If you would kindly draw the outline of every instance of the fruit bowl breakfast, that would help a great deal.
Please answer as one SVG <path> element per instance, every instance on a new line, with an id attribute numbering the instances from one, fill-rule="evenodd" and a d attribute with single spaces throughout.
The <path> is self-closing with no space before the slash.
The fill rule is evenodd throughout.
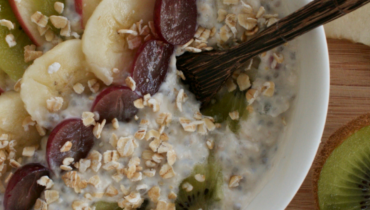
<path id="1" fill-rule="evenodd" d="M 302 182 L 311 164 L 319 144 L 325 121 L 329 90 L 329 70 L 325 36 L 321 28 L 297 39 L 256 56 L 239 66 L 207 106 L 203 107 L 189 88 L 185 74 L 176 67 L 177 57 L 185 53 L 198 53 L 215 50 L 226 50 L 252 39 L 260 32 L 309 2 L 308 0 L 127 0 L 49 0 L 41 2 L 36 0 L 0 0 L 0 192 L 1 210 L 57 210 L 72 209 L 77 210 L 154 209 L 158 210 L 241 209 L 284 209 Z"/>

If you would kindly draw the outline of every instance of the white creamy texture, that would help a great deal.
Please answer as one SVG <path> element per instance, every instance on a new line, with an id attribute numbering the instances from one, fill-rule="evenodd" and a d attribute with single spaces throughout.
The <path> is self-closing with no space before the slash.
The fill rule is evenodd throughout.
<path id="1" fill-rule="evenodd" d="M 160 177 L 158 168 L 154 177 L 150 178 L 143 176 L 143 180 L 136 182 L 132 182 L 126 178 L 117 183 L 111 178 L 115 171 L 106 171 L 101 168 L 97 174 L 101 177 L 102 182 L 97 189 L 90 185 L 80 194 L 76 194 L 72 189 L 67 187 L 61 179 L 61 177 L 52 177 L 55 184 L 53 189 L 60 191 L 60 197 L 59 201 L 50 205 L 50 209 L 56 210 L 69 209 L 72 202 L 76 200 L 84 200 L 84 193 L 104 192 L 109 185 L 115 186 L 121 193 L 114 197 L 95 198 L 88 202 L 92 204 L 97 201 L 106 201 L 117 202 L 123 195 L 120 190 L 120 184 L 122 184 L 131 191 L 135 191 L 136 187 L 143 184 L 147 186 L 147 190 L 139 190 L 143 197 L 151 187 L 158 186 L 160 182 L 161 193 L 160 200 L 168 200 L 168 194 L 172 191 L 177 193 L 180 182 L 191 174 L 195 165 L 204 163 L 207 159 L 208 155 L 208 150 L 205 143 L 206 137 L 195 133 L 185 132 L 179 122 L 179 117 L 184 117 L 192 120 L 194 113 L 199 111 L 200 103 L 179 83 L 179 79 L 176 73 L 175 63 L 176 61 L 175 56 L 172 56 L 169 70 L 165 81 L 161 87 L 158 93 L 153 96 L 156 100 L 160 102 L 160 110 L 154 114 L 151 108 L 147 107 L 138 112 L 139 121 L 132 120 L 130 123 L 120 123 L 119 129 L 115 130 L 110 123 L 103 130 L 101 139 L 97 140 L 92 150 L 97 150 L 102 154 L 106 151 L 115 149 L 109 142 L 113 133 L 120 137 L 124 137 L 132 135 L 139 129 L 139 123 L 141 119 L 145 119 L 149 120 L 148 130 L 152 129 L 159 130 L 156 120 L 159 114 L 163 112 L 173 113 L 172 122 L 164 131 L 169 137 L 169 142 L 173 147 L 176 152 L 177 160 L 173 166 L 176 176 L 170 179 L 164 179 Z M 69 118 L 80 117 L 82 112 L 90 109 L 92 102 L 87 96 L 74 95 L 71 100 L 67 109 L 62 111 L 59 116 L 55 115 L 52 121 L 59 121 Z M 174 90 L 184 89 L 189 96 L 183 107 L 183 112 L 180 112 L 174 103 L 177 94 Z M 139 146 L 135 150 L 133 157 L 141 157 L 143 150 L 150 150 L 148 141 L 144 140 L 135 140 Z M 42 149 L 32 158 L 28 158 L 25 162 L 39 162 L 45 164 L 45 153 L 46 137 Z M 79 174 L 86 180 L 96 174 L 89 169 L 86 173 Z M 119 162 L 126 167 L 130 158 L 120 158 Z M 144 169 L 147 168 L 143 159 L 140 164 Z"/>
<path id="2" fill-rule="evenodd" d="M 270 81 L 275 83 L 275 92 L 273 97 L 267 97 L 260 94 L 253 104 L 254 112 L 248 116 L 247 121 L 241 121 L 241 127 L 240 132 L 236 135 L 227 129 L 218 130 L 217 133 L 212 135 L 216 142 L 217 155 L 222 165 L 224 180 L 223 191 L 224 197 L 221 205 L 217 204 L 213 209 L 244 209 L 269 179 L 275 161 L 274 160 L 275 153 L 279 149 L 277 141 L 283 141 L 279 138 L 285 130 L 285 123 L 289 120 L 290 106 L 294 100 L 297 89 L 297 82 L 298 78 L 296 60 L 296 41 L 292 41 L 285 45 L 278 47 L 259 56 L 262 59 L 258 69 L 258 74 L 256 79 L 252 86 L 253 89 L 260 90 L 265 82 Z M 210 29 L 214 27 L 218 29 L 225 24 L 217 21 L 217 11 L 221 8 L 227 10 L 229 13 L 238 14 L 242 5 L 232 6 L 226 6 L 222 4 L 222 0 L 198 0 L 197 4 L 200 15 L 198 18 L 198 24 L 203 27 Z M 265 1 L 253 0 L 243 0 L 247 3 L 252 6 L 255 12 L 262 4 L 266 9 L 266 13 L 275 13 L 282 14 L 282 8 L 276 8 L 280 5 L 280 1 Z M 281 53 L 284 57 L 284 62 L 278 65 L 276 70 L 272 69 L 271 65 L 273 53 Z M 232 175 L 241 175 L 243 178 L 238 187 L 230 189 L 228 186 L 228 181 Z M 218 38 L 217 35 L 209 40 L 209 45 L 215 47 Z M 237 37 L 242 36 L 238 32 Z M 273 8 L 272 12 L 269 8 Z"/>
<path id="3" fill-rule="evenodd" d="M 120 194 L 114 197 L 104 197 L 100 199 L 96 198 L 87 202 L 92 203 L 100 200 L 116 202 L 123 196 L 119 188 L 120 183 L 132 191 L 136 191 L 136 186 L 144 184 L 149 189 L 153 186 L 161 184 L 161 200 L 168 200 L 167 196 L 171 190 L 177 193 L 179 185 L 183 179 L 190 175 L 195 165 L 205 162 L 209 154 L 205 141 L 210 138 L 214 139 L 216 155 L 222 167 L 224 183 L 222 187 L 223 193 L 223 200 L 215 205 L 212 209 L 243 209 L 250 202 L 267 180 L 274 163 L 274 157 L 278 147 L 279 138 L 285 130 L 285 123 L 289 121 L 290 107 L 295 96 L 297 85 L 297 70 L 295 49 L 296 43 L 292 42 L 285 46 L 282 46 L 268 52 L 264 56 L 260 56 L 261 62 L 256 80 L 253 84 L 253 88 L 258 89 L 267 81 L 273 81 L 276 86 L 274 96 L 270 97 L 259 95 L 253 104 L 254 112 L 249 115 L 247 120 L 241 122 L 241 128 L 239 134 L 234 134 L 223 124 L 222 128 L 212 132 L 207 137 L 196 133 L 185 132 L 178 121 L 182 117 L 194 120 L 193 116 L 195 112 L 199 111 L 200 104 L 181 82 L 176 74 L 175 55 L 171 59 L 171 65 L 165 81 L 162 85 L 158 93 L 153 96 L 160 104 L 160 110 L 155 113 L 148 107 L 138 112 L 139 121 L 133 120 L 129 123 L 121 123 L 117 131 L 110 125 L 105 126 L 101 139 L 97 140 L 93 149 L 102 152 L 115 149 L 109 143 L 110 136 L 114 133 L 119 137 L 133 135 L 138 130 L 140 120 L 145 119 L 149 120 L 148 130 L 153 129 L 159 130 L 155 120 L 161 112 L 168 112 L 173 115 L 172 122 L 165 130 L 169 137 L 169 143 L 173 146 L 177 156 L 177 160 L 173 167 L 176 174 L 174 178 L 163 180 L 159 175 L 159 169 L 156 170 L 156 174 L 153 178 L 144 177 L 140 182 L 132 182 L 126 178 L 117 183 L 110 177 L 116 172 L 101 169 L 98 173 L 102 181 L 101 185 L 96 189 L 90 185 L 81 194 L 77 194 L 70 188 L 66 187 L 60 177 L 53 177 L 54 189 L 60 191 L 60 197 L 59 201 L 50 205 L 49 209 L 56 210 L 71 209 L 71 203 L 76 200 L 87 200 L 83 197 L 85 193 L 102 192 L 111 184 L 119 190 Z M 240 5 L 224 7 L 221 0 L 197 0 L 198 10 L 202 12 L 198 19 L 199 25 L 209 29 L 213 27 L 220 28 L 223 24 L 217 22 L 217 12 L 220 7 L 227 9 L 229 13 L 239 14 Z M 78 95 L 73 93 L 67 109 L 57 114 L 50 114 L 49 119 L 53 126 L 65 119 L 81 117 L 82 112 L 90 110 L 93 100 L 85 95 Z M 24 163 L 33 162 L 39 162 L 46 165 L 45 156 L 45 148 L 47 137 L 44 137 L 42 147 L 33 158 L 24 158 Z M 182 88 L 189 97 L 183 105 L 183 112 L 178 111 L 175 101 L 177 92 Z M 281 53 L 284 57 L 284 62 L 276 69 L 271 69 L 271 57 L 274 52 Z M 140 157 L 143 150 L 149 150 L 148 142 L 144 140 L 136 140 L 138 145 L 133 156 Z M 239 187 L 230 189 L 227 185 L 231 175 L 239 175 L 243 177 Z M 248 3 L 257 11 L 261 4 L 259 0 L 243 0 Z M 279 1 L 271 1 L 267 4 L 262 1 L 268 13 L 273 13 L 267 8 L 275 8 Z M 89 169 L 86 173 L 81 174 L 82 178 L 87 179 L 96 174 Z M 129 158 L 120 158 L 119 162 L 126 168 Z M 209 45 L 216 47 L 216 42 L 219 37 L 216 36 L 209 41 Z M 146 197 L 146 190 L 140 190 L 141 196 Z M 146 169 L 143 159 L 140 165 Z"/>

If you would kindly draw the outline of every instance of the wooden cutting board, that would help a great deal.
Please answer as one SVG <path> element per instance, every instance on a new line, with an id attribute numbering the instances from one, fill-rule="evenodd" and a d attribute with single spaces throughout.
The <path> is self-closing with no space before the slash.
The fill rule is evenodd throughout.
<path id="1" fill-rule="evenodd" d="M 330 62 L 331 85 L 330 92 L 330 98 L 328 115 L 322 141 L 325 142 L 331 134 L 335 132 L 339 128 L 351 120 L 362 114 L 370 112 L 370 47 L 360 44 L 355 44 L 348 41 L 328 39 Z M 286 210 L 315 210 L 312 188 L 312 171 L 311 169 L 305 180 L 298 192 Z"/>

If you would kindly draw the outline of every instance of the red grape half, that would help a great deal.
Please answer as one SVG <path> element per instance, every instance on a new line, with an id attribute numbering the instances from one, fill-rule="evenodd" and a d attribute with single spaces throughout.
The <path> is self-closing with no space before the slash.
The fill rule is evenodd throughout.
<path id="1" fill-rule="evenodd" d="M 32 163 L 23 166 L 16 171 L 12 176 L 8 183 L 4 196 L 4 210 L 27 210 L 32 208 L 38 198 L 39 198 L 45 187 L 37 184 L 37 180 L 43 176 L 50 176 L 50 171 L 45 167 L 37 163 Z"/>
<path id="2" fill-rule="evenodd" d="M 120 121 L 129 121 L 137 114 L 138 110 L 133 103 L 136 99 L 140 98 L 140 96 L 127 87 L 119 86 L 111 86 L 102 91 L 96 98 L 92 107 L 92 112 L 98 112 L 100 120 L 106 119 L 107 123 L 111 122 L 115 118 Z"/>
<path id="3" fill-rule="evenodd" d="M 154 23 L 157 31 L 160 37 L 167 42 L 173 45 L 182 45 L 186 43 L 193 38 L 196 31 L 197 21 L 197 11 L 196 0 L 156 0 L 155 6 L 154 17 Z"/>
<path id="4" fill-rule="evenodd" d="M 149 94 L 153 95 L 159 90 L 160 86 L 164 80 L 167 72 L 171 56 L 173 54 L 174 48 L 173 46 L 162 41 L 156 40 L 150 40 L 143 44 L 140 49 L 139 49 L 135 58 L 132 70 L 132 76 L 136 83 L 137 90 L 141 95 Z"/>
<path id="5" fill-rule="evenodd" d="M 81 119 L 67 119 L 58 124 L 52 131 L 49 136 L 47 144 L 46 152 L 46 156 L 49 167 L 54 171 L 57 171 L 62 163 L 64 158 L 69 157 L 73 157 L 75 162 L 79 161 L 79 159 L 86 157 L 93 146 L 94 142 L 93 128 L 92 126 L 86 127 L 83 123 Z M 60 150 L 67 141 L 69 141 L 72 143 L 72 147 L 69 151 L 65 152 L 61 152 Z"/>

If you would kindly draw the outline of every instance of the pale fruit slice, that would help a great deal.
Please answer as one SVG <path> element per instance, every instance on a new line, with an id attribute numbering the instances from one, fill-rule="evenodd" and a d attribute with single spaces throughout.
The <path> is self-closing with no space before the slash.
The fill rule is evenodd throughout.
<path id="1" fill-rule="evenodd" d="M 28 35 L 35 45 L 40 46 L 47 41 L 45 39 L 39 32 L 36 24 L 31 21 L 31 16 L 36 12 L 40 12 L 48 17 L 52 15 L 60 15 L 54 8 L 54 2 L 60 2 L 64 3 L 64 0 L 42 0 L 44 1 L 36 0 L 9 0 L 10 6 L 11 4 L 12 9 L 18 20 L 24 30 Z M 50 20 L 48 26 L 51 27 Z"/>
<path id="2" fill-rule="evenodd" d="M 6 72 L 3 72 L 0 68 L 0 94 L 6 90 L 6 83 L 7 77 L 5 73 Z"/>
<path id="3" fill-rule="evenodd" d="M 68 107 L 70 96 L 73 91 L 73 86 L 77 83 L 81 83 L 86 86 L 87 80 L 94 78 L 93 74 L 89 70 L 86 64 L 80 40 L 69 40 L 59 44 L 39 58 L 35 60 L 33 64 L 28 68 L 22 79 L 21 92 L 21 96 L 27 110 L 35 121 L 44 127 L 49 128 L 55 125 L 49 117 L 56 110 L 50 111 L 47 108 L 46 100 L 58 97 L 63 97 L 63 105 L 59 111 L 63 110 Z M 61 64 L 58 70 L 54 69 L 54 72 L 48 72 L 48 68 L 55 63 Z"/>
<path id="4" fill-rule="evenodd" d="M 15 81 L 19 79 L 23 74 L 28 65 L 24 61 L 24 47 L 27 45 L 32 44 L 32 42 L 27 35 L 20 27 L 15 16 L 11 10 L 10 5 L 7 0 L 0 0 L 1 9 L 0 12 L 0 19 L 5 19 L 11 21 L 14 25 L 14 29 L 10 30 L 4 26 L 0 26 L 0 68 L 10 76 Z M 9 34 L 13 34 L 17 43 L 14 47 L 9 47 L 8 43 L 6 42 L 5 37 Z"/>
<path id="5" fill-rule="evenodd" d="M 7 134 L 9 140 L 16 140 L 18 146 L 16 147 L 18 155 L 22 153 L 23 146 L 27 146 L 38 145 L 41 138 L 35 128 L 35 126 L 30 126 L 26 127 L 26 131 L 22 124 L 23 122 L 29 115 L 25 109 L 19 93 L 13 91 L 9 91 L 0 95 L 0 136 L 3 134 Z"/>
<path id="6" fill-rule="evenodd" d="M 370 4 L 368 4 L 359 9 L 340 18 L 332 22 L 325 25 L 325 31 L 328 38 L 345 39 L 352 40 L 350 41 L 362 43 L 370 46 L 370 22 L 368 21 L 370 18 Z"/>
<path id="7" fill-rule="evenodd" d="M 155 0 L 110 0 L 108 1 L 102 1 L 97 7 L 87 24 L 82 41 L 83 41 L 83 51 L 85 54 L 88 62 L 96 76 L 103 81 L 106 85 L 110 85 L 113 81 L 113 76 L 112 69 L 117 68 L 122 72 L 128 72 L 131 66 L 136 51 L 128 49 L 126 37 L 117 33 L 118 29 L 130 29 L 133 24 L 141 20 L 145 23 L 152 20 Z"/>
<path id="8" fill-rule="evenodd" d="M 83 28 L 86 26 L 87 22 L 95 10 L 96 8 L 102 0 L 75 0 L 75 7 L 76 11 L 81 17 L 81 24 Z"/>

